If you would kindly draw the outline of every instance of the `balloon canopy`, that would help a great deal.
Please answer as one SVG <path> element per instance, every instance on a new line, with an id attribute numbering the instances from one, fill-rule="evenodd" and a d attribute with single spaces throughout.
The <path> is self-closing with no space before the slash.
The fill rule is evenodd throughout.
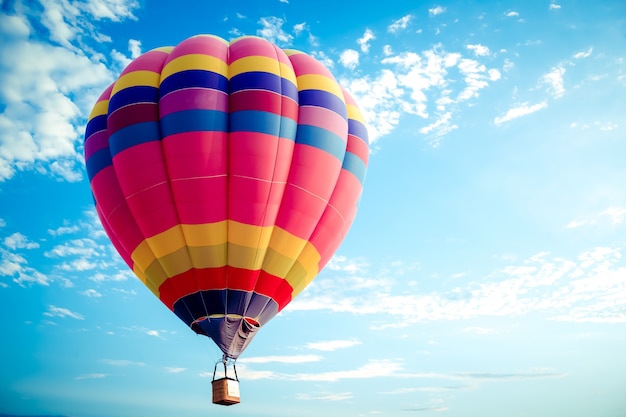
<path id="1" fill-rule="evenodd" d="M 355 216 L 368 163 L 368 138 L 362 115 L 355 102 L 323 65 L 310 56 L 294 50 L 282 50 L 262 38 L 242 37 L 229 43 L 218 37 L 202 34 L 183 41 L 177 46 L 154 49 L 132 61 L 98 99 L 89 117 L 84 142 L 85 161 L 97 213 L 113 245 L 134 273 L 162 302 L 197 333 L 211 337 L 227 358 L 237 359 L 261 326 L 277 314 L 315 278 L 342 242 Z"/>

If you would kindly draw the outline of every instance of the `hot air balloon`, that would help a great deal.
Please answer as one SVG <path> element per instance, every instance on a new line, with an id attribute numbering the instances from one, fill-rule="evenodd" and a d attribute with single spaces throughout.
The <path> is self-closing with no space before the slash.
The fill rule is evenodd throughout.
<path id="1" fill-rule="evenodd" d="M 223 352 L 224 360 L 236 360 L 259 330 L 303 290 L 325 266 L 343 240 L 355 216 L 368 163 L 368 138 L 362 115 L 355 102 L 321 63 L 303 52 L 282 49 L 258 37 L 244 37 L 228 42 L 216 36 L 200 35 L 185 40 L 176 46 L 154 49 L 133 60 L 99 98 L 91 111 L 85 133 L 84 152 L 86 166 L 98 216 L 115 249 L 146 287 L 196 333 L 210 337 Z"/>

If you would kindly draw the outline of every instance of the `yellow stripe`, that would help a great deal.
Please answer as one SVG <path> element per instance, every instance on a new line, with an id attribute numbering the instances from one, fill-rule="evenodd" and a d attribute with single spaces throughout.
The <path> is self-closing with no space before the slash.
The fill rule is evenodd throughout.
<path id="1" fill-rule="evenodd" d="M 89 114 L 88 121 L 89 121 L 95 117 L 102 115 L 104 115 L 108 113 L 108 109 L 109 101 L 108 99 L 106 100 L 98 101 L 94 106 L 91 111 L 90 116 Z"/>
<path id="2" fill-rule="evenodd" d="M 362 113 L 358 107 L 354 105 L 349 104 L 345 107 L 347 107 L 348 119 L 350 119 L 358 121 L 365 125 L 365 122 Z"/>
<path id="3" fill-rule="evenodd" d="M 252 248 L 260 248 L 268 246 L 274 226 L 267 226 L 265 227 L 250 225 L 230 220 L 228 222 L 228 241 L 231 243 Z"/>
<path id="4" fill-rule="evenodd" d="M 276 59 L 264 56 L 246 56 L 231 63 L 229 67 L 229 79 L 230 79 L 239 74 L 247 72 L 264 72 L 274 74 L 290 81 L 295 85 L 296 83 L 296 77 L 293 69 L 291 66 L 281 62 Z"/>
<path id="5" fill-rule="evenodd" d="M 298 268 L 294 267 L 285 278 L 293 289 L 292 298 L 294 298 L 316 277 L 319 272 L 319 264 L 321 257 L 316 248 L 309 242 L 307 242 L 302 253 L 300 255 L 298 259 L 297 265 L 303 268 L 303 271 L 299 270 Z"/>
<path id="6" fill-rule="evenodd" d="M 299 91 L 308 90 L 321 90 L 329 92 L 337 96 L 345 103 L 345 99 L 340 87 L 335 80 L 319 74 L 305 74 L 297 77 L 297 85 Z"/>
<path id="7" fill-rule="evenodd" d="M 187 225 L 185 224 L 181 225 L 186 241 L 189 246 L 198 247 L 219 245 L 227 242 L 228 225 L 228 221 L 226 220 L 220 222 L 207 224 Z"/>
<path id="8" fill-rule="evenodd" d="M 172 46 L 165 46 L 161 47 L 158 47 L 153 49 L 147 52 L 157 51 L 160 52 L 164 52 L 168 54 L 172 52 L 171 51 L 175 48 Z"/>
<path id="9" fill-rule="evenodd" d="M 123 75 L 116 81 L 112 91 L 111 96 L 120 91 L 126 88 L 134 86 L 146 86 L 157 87 L 159 86 L 160 74 L 152 71 L 141 70 L 137 71 L 134 71 Z"/>
<path id="10" fill-rule="evenodd" d="M 288 57 L 294 55 L 299 54 L 303 54 L 304 52 L 298 50 L 290 49 L 283 49 L 283 51 Z"/>
<path id="11" fill-rule="evenodd" d="M 178 225 L 166 231 L 141 242 L 131 255 L 134 265 L 135 274 L 156 294 L 160 285 L 168 278 L 185 272 L 192 268 L 218 268 L 226 265 L 249 270 L 263 270 L 270 274 L 287 280 L 297 294 L 306 287 L 318 273 L 318 266 L 322 256 L 311 243 L 275 226 L 261 227 L 228 220 L 212 224 L 190 225 Z"/>
<path id="12" fill-rule="evenodd" d="M 166 65 L 161 72 L 161 82 L 169 76 L 173 74 L 187 70 L 202 70 L 214 72 L 222 75 L 226 77 L 228 73 L 228 64 L 221 59 L 213 56 L 202 54 L 188 54 L 175 58 Z"/>

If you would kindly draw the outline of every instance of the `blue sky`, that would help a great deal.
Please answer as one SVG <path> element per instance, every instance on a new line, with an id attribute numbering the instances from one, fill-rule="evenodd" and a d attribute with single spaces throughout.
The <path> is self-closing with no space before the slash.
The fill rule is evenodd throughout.
<path id="1" fill-rule="evenodd" d="M 511 1 L 385 2 L 268 0 L 231 2 L 142 0 L 24 1 L 2 1 L 0 20 L 0 326 L 0 415 L 127 416 L 204 416 L 218 413 L 235 416 L 522 416 L 626 416 L 626 223 L 626 123 L 626 4 L 622 1 Z M 222 353 L 205 338 L 195 335 L 134 278 L 112 248 L 97 221 L 82 160 L 82 136 L 89 111 L 96 98 L 132 58 L 155 47 L 175 44 L 197 33 L 212 33 L 230 40 L 242 35 L 260 35 L 282 46 L 306 51 L 325 63 L 358 101 L 367 120 L 373 151 L 358 218 L 331 262 L 306 291 L 260 331 L 238 362 L 243 403 L 226 409 L 211 404 L 210 384 L 213 365 Z"/>

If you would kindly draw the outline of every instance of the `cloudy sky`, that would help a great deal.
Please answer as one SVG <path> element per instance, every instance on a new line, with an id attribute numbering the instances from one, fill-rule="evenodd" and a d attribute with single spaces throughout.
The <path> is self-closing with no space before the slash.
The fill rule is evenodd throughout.
<path id="1" fill-rule="evenodd" d="M 2 341 L 0 350 L 0 415 L 92 416 L 204 416 L 219 412 L 235 416 L 529 416 L 616 417 L 626 415 L 626 185 L 626 4 L 623 0 L 577 1 L 387 1 L 383 2 L 270 0 L 237 2 L 133 0 L 7 0 L 0 7 L 0 295 Z M 331 262 L 306 291 L 260 331 L 238 363 L 243 403 L 227 408 L 211 405 L 210 388 L 213 366 L 222 354 L 209 340 L 190 331 L 133 276 L 110 244 L 96 218 L 82 156 L 85 121 L 95 100 L 133 58 L 156 47 L 175 44 L 198 33 L 211 33 L 229 40 L 252 34 L 316 56 L 356 98 L 367 120 L 372 149 L 365 189 L 353 228 Z"/>

